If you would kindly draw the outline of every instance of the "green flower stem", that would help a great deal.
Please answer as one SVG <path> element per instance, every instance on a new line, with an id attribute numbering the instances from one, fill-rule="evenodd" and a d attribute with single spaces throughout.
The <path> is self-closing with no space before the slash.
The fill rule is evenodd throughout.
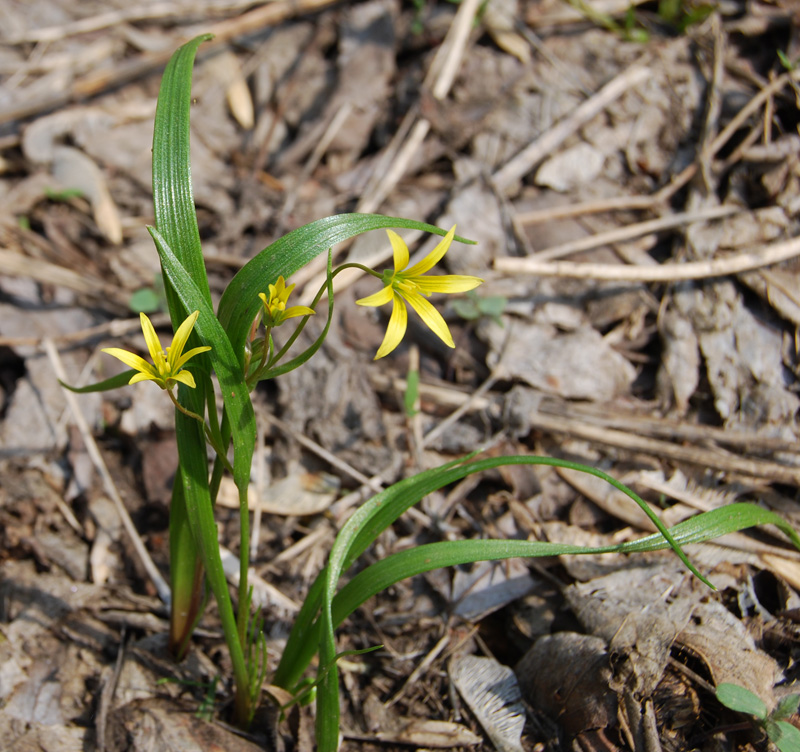
<path id="1" fill-rule="evenodd" d="M 248 584 L 250 536 L 249 509 L 247 487 L 239 488 L 240 524 L 240 548 L 239 552 L 240 564 L 240 578 L 238 596 L 237 626 L 241 644 L 246 648 L 248 631 L 250 595 Z"/>
<path id="2" fill-rule="evenodd" d="M 170 389 L 166 389 L 167 393 L 176 408 L 185 415 L 199 422 L 203 427 L 205 437 L 209 444 L 214 450 L 217 456 L 229 472 L 233 473 L 233 469 L 227 459 L 226 453 L 217 436 L 215 436 L 209 426 L 200 415 L 189 410 L 180 404 Z"/>
<path id="3" fill-rule="evenodd" d="M 252 382 L 251 391 L 264 375 L 276 366 L 296 341 L 311 316 L 306 314 L 302 319 L 298 326 L 280 350 L 271 358 L 266 360 L 267 349 L 265 345 L 264 355 L 258 368 L 253 373 L 249 386 Z M 340 266 L 331 273 L 331 279 L 324 282 L 309 307 L 315 310 L 326 289 L 336 275 L 347 268 L 356 268 L 381 280 L 382 275 L 366 266 L 352 262 Z"/>
<path id="4" fill-rule="evenodd" d="M 324 282 L 312 302 L 310 308 L 315 309 L 321 299 L 323 294 L 330 283 L 342 270 L 349 268 L 356 268 L 379 279 L 382 279 L 382 275 L 366 266 L 352 262 L 340 266 L 331 273 L 331 279 Z M 295 341 L 311 316 L 305 316 L 296 330 L 292 335 L 287 342 L 268 364 L 265 370 L 269 370 L 273 368 L 286 353 Z"/>

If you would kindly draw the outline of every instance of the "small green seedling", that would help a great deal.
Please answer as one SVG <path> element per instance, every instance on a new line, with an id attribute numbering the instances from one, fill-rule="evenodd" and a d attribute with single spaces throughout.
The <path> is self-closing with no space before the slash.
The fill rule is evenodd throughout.
<path id="1" fill-rule="evenodd" d="M 155 279 L 152 287 L 144 287 L 137 290 L 132 294 L 128 302 L 128 306 L 133 313 L 138 313 L 153 314 L 168 311 L 168 306 L 166 292 L 161 275 L 158 275 Z"/>
<path id="2" fill-rule="evenodd" d="M 169 683 L 175 683 L 190 687 L 197 687 L 205 690 L 204 696 L 195 713 L 195 717 L 202 720 L 212 721 L 216 711 L 216 705 L 217 687 L 220 679 L 219 675 L 215 675 L 209 682 L 200 682 L 181 679 L 174 677 L 165 677 L 160 679 L 155 683 L 158 685 Z"/>
<path id="3" fill-rule="evenodd" d="M 81 198 L 84 196 L 84 192 L 77 188 L 54 189 L 50 188 L 45 188 L 45 195 L 49 200 L 59 202 L 66 202 L 76 198 Z"/>
<path id="4" fill-rule="evenodd" d="M 724 683 L 717 686 L 716 697 L 721 703 L 732 710 L 754 716 L 757 722 L 764 730 L 771 742 L 782 752 L 800 752 L 800 731 L 793 725 L 785 720 L 797 712 L 800 701 L 800 695 L 789 695 L 783 698 L 771 713 L 767 710 L 765 703 L 756 695 L 747 689 L 731 683 Z"/>
<path id="5" fill-rule="evenodd" d="M 480 296 L 470 290 L 463 298 L 456 299 L 452 303 L 452 308 L 458 316 L 467 321 L 473 321 L 485 316 L 502 326 L 501 316 L 504 312 L 508 301 L 504 296 Z"/>
<path id="6" fill-rule="evenodd" d="M 789 72 L 791 72 L 795 70 L 800 59 L 800 58 L 790 59 L 788 55 L 782 50 L 777 50 L 776 53 L 783 67 Z"/>

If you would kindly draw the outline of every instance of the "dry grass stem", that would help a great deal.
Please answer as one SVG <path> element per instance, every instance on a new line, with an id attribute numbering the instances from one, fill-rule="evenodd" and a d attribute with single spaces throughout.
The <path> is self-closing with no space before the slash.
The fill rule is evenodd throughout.
<path id="1" fill-rule="evenodd" d="M 773 265 L 792 259 L 800 255 L 800 236 L 786 241 L 769 245 L 758 251 L 736 254 L 726 258 L 649 266 L 630 266 L 605 264 L 540 261 L 536 258 L 497 258 L 493 267 L 498 271 L 507 274 L 527 274 L 540 276 L 563 277 L 614 281 L 651 282 L 661 283 L 705 279 L 727 276 Z"/>
<path id="2" fill-rule="evenodd" d="M 672 214 L 652 220 L 630 225 L 559 245 L 536 252 L 530 259 L 540 261 L 548 261 L 576 253 L 591 250 L 599 247 L 632 240 L 647 235 L 661 232 L 697 222 L 719 219 L 746 211 L 741 206 L 724 205 L 693 212 Z"/>

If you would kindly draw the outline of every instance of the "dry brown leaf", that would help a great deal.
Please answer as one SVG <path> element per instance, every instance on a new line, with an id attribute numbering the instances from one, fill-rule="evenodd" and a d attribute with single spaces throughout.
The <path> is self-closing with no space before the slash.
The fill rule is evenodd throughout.
<path id="1" fill-rule="evenodd" d="M 742 622 L 717 601 L 709 601 L 698 605 L 694 612 L 692 622 L 677 636 L 676 643 L 704 662 L 714 684 L 732 683 L 749 690 L 761 698 L 771 709 L 774 704 L 773 688 L 780 679 L 782 673 L 774 659 L 758 648 Z"/>
<path id="2" fill-rule="evenodd" d="M 570 398 L 606 401 L 627 393 L 636 375 L 634 367 L 621 355 L 610 347 L 600 334 L 588 325 L 567 333 L 558 332 L 552 325 L 518 322 L 505 317 L 505 327 L 491 321 L 481 321 L 477 333 L 488 342 L 491 352 L 487 359 L 489 364 L 507 377 L 519 379 L 543 391 Z"/>
<path id="3" fill-rule="evenodd" d="M 523 698 L 532 706 L 558 720 L 566 733 L 573 737 L 588 730 L 605 728 L 616 725 L 617 709 L 617 697 L 609 688 L 612 675 L 605 641 L 598 637 L 568 632 L 560 632 L 539 638 L 518 663 L 515 670 Z"/>

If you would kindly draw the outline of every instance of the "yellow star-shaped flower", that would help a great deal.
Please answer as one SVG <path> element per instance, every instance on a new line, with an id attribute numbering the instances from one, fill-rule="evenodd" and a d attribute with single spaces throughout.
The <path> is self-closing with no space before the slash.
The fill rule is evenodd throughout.
<path id="1" fill-rule="evenodd" d="M 472 276 L 457 275 L 423 276 L 439 262 L 449 249 L 455 234 L 455 225 L 437 246 L 420 262 L 406 269 L 410 258 L 407 246 L 400 236 L 391 230 L 386 230 L 393 248 L 394 270 L 384 270 L 383 277 L 384 288 L 375 294 L 356 301 L 361 306 L 381 306 L 393 300 L 393 307 L 385 337 L 375 357 L 376 361 L 391 352 L 400 344 L 407 328 L 407 303 L 419 314 L 425 324 L 450 348 L 455 346 L 447 324 L 439 313 L 426 298 L 432 293 L 457 293 L 469 291 L 482 284 L 483 280 Z"/>
<path id="2" fill-rule="evenodd" d="M 263 318 L 265 326 L 270 327 L 278 326 L 288 319 L 296 317 L 315 314 L 314 310 L 306 306 L 294 306 L 287 308 L 286 305 L 289 297 L 296 285 L 292 284 L 287 287 L 283 276 L 279 276 L 275 285 L 269 284 L 269 299 L 265 293 L 258 293 L 263 305 Z"/>
<path id="3" fill-rule="evenodd" d="M 158 337 L 150 320 L 144 313 L 140 313 L 141 326 L 150 355 L 153 361 L 152 365 L 136 354 L 119 348 L 105 348 L 101 351 L 109 354 L 138 371 L 130 380 L 129 385 L 146 380 L 153 380 L 162 389 L 171 390 L 175 382 L 181 382 L 192 388 L 197 387 L 190 371 L 181 370 L 188 360 L 198 354 L 211 350 L 210 346 L 197 347 L 185 353 L 183 351 L 199 314 L 196 310 L 179 327 L 169 347 L 164 352 Z"/>

